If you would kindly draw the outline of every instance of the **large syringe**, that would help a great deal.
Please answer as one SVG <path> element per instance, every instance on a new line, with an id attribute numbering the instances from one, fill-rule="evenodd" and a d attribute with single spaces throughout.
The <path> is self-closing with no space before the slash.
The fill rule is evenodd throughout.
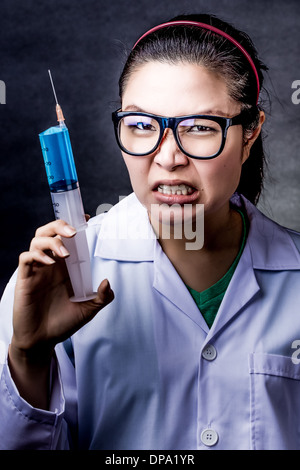
<path id="1" fill-rule="evenodd" d="M 56 112 L 59 125 L 48 129 L 39 135 L 55 215 L 56 219 L 62 219 L 75 228 L 77 232 L 73 238 L 63 238 L 63 242 L 71 255 L 66 259 L 66 263 L 73 289 L 75 295 L 69 300 L 76 301 L 84 301 L 94 298 L 96 295 L 93 289 L 91 270 L 90 257 L 86 235 L 86 230 L 87 226 L 77 175 L 68 129 L 65 124 L 62 109 L 58 103 L 53 83 L 51 74 L 49 69 L 49 74 L 56 102 Z"/>

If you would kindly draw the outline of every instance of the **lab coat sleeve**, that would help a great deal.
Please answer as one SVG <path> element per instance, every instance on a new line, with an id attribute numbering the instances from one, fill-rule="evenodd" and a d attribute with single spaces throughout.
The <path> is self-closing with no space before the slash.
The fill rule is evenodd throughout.
<path id="1" fill-rule="evenodd" d="M 32 408 L 20 395 L 11 377 L 7 361 L 7 354 L 12 334 L 12 317 L 14 292 L 16 277 L 16 272 L 8 284 L 3 295 L 0 306 L 0 450 L 16 450 L 31 449 L 35 450 L 64 449 L 68 449 L 68 432 L 66 423 L 64 419 L 64 399 L 60 374 L 60 370 L 56 358 L 52 360 L 51 371 L 51 398 L 49 411 Z"/>

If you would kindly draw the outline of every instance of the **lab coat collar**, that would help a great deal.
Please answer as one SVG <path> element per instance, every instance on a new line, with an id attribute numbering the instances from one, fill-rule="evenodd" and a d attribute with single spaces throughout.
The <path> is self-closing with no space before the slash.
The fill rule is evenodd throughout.
<path id="1" fill-rule="evenodd" d="M 154 261 L 155 255 L 155 248 L 158 242 L 150 223 L 146 209 L 141 204 L 133 192 L 131 195 L 123 199 L 106 214 L 98 217 L 102 217 L 101 227 L 94 254 L 103 258 L 121 261 Z M 231 200 L 233 206 L 245 209 L 250 223 L 250 227 L 245 252 L 249 253 L 249 259 L 254 269 L 271 270 L 293 270 L 300 269 L 300 254 L 293 241 L 290 232 L 265 216 L 251 203 L 241 195 L 234 194 Z"/>
<path id="2" fill-rule="evenodd" d="M 247 242 L 251 253 L 253 269 L 270 270 L 274 271 L 279 270 L 300 270 L 300 255 L 292 237 L 293 232 L 279 225 L 264 215 L 251 203 L 244 197 L 235 193 L 230 202 L 236 207 L 243 208 L 247 214 L 249 222 L 249 230 Z M 299 239 L 299 235 L 294 231 L 294 236 Z"/>
<path id="3" fill-rule="evenodd" d="M 144 206 L 139 202 L 134 193 L 132 193 L 110 209 L 109 212 L 101 216 L 102 218 L 101 228 L 95 249 L 95 256 L 99 256 L 106 259 L 111 259 L 121 261 L 130 261 L 134 262 L 147 261 L 153 261 L 156 240 L 156 236 L 149 221 L 148 215 Z"/>

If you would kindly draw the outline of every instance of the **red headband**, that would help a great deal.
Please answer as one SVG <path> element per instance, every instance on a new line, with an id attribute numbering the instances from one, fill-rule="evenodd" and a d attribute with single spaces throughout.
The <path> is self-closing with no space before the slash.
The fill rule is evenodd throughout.
<path id="1" fill-rule="evenodd" d="M 161 24 L 156 26 L 152 28 L 141 36 L 134 45 L 132 49 L 134 49 L 140 41 L 151 33 L 161 29 L 169 26 L 186 25 L 197 26 L 207 30 L 209 30 L 220 35 L 224 37 L 237 47 L 247 59 L 254 73 L 256 79 L 257 87 L 257 96 L 256 105 L 259 97 L 260 87 L 259 78 L 257 70 L 253 61 L 249 54 L 238 41 L 223 31 L 215 27 L 208 24 L 194 21 L 179 21 L 172 21 Z"/>

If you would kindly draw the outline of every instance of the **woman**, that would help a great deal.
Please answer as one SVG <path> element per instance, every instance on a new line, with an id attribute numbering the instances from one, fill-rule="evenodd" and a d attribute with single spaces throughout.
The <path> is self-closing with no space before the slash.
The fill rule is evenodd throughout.
<path id="1" fill-rule="evenodd" d="M 68 254 L 60 237 L 74 237 L 74 229 L 62 221 L 56 221 L 38 229 L 28 252 L 21 254 L 18 273 L 10 282 L 2 300 L 1 321 L 1 338 L 8 346 L 8 360 L 4 361 L 1 378 L 0 435 L 2 448 L 178 449 L 300 449 L 300 437 L 298 433 L 300 376 L 297 354 L 300 326 L 297 317 L 300 287 L 300 237 L 270 221 L 255 208 L 262 186 L 264 160 L 261 133 L 265 116 L 258 104 L 264 69 L 249 38 L 221 20 L 205 15 L 176 18 L 149 31 L 135 44 L 125 65 L 120 81 L 121 108 L 113 114 L 116 137 L 129 172 L 134 192 L 107 213 L 90 220 L 88 232 L 97 297 L 92 301 L 76 304 L 69 302 L 69 284 L 63 261 Z M 114 236 L 125 225 L 128 231 L 126 236 Z"/>

